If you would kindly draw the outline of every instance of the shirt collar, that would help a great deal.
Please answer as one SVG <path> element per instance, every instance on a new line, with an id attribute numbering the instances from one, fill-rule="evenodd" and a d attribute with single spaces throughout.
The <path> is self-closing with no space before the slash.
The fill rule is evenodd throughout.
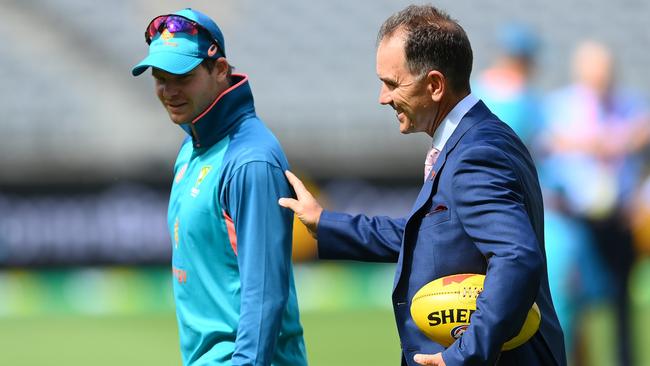
<path id="1" fill-rule="evenodd" d="M 180 125 L 192 138 L 194 148 L 210 147 L 230 133 L 241 121 L 248 117 L 255 115 L 254 102 L 247 75 L 243 74 L 232 74 L 234 84 L 217 97 L 213 103 L 202 113 L 189 123 L 185 123 Z"/>
<path id="2" fill-rule="evenodd" d="M 432 147 L 436 148 L 437 150 L 442 151 L 446 143 L 464 116 L 479 100 L 474 94 L 470 93 L 457 104 L 445 117 L 434 133 L 433 138 Z"/>

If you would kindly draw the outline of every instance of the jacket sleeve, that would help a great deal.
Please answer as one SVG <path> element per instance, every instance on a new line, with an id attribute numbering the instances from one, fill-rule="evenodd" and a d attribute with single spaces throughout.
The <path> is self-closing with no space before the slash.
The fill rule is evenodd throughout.
<path id="1" fill-rule="evenodd" d="M 464 229 L 489 262 L 483 291 L 477 299 L 477 311 L 473 314 L 470 325 L 462 337 L 442 353 L 446 365 L 492 365 L 497 360 L 502 344 L 517 334 L 523 325 L 526 316 L 538 293 L 544 264 L 543 254 L 525 207 L 524 188 L 515 171 L 515 166 L 503 152 L 491 147 L 476 147 L 462 151 L 459 164 L 452 179 L 455 203 L 460 221 Z"/>
<path id="2" fill-rule="evenodd" d="M 245 164 L 236 170 L 227 184 L 226 192 L 227 208 L 234 223 L 237 240 L 237 258 L 239 267 L 241 286 L 240 318 L 232 361 L 232 365 L 271 365 L 283 315 L 288 299 L 291 271 L 292 215 L 290 210 L 281 207 L 276 203 L 280 197 L 290 197 L 292 193 L 281 168 L 262 161 L 253 161 Z"/>
<path id="3" fill-rule="evenodd" d="M 406 219 L 394 219 L 387 217 L 368 217 L 364 215 L 353 216 L 346 214 L 323 211 L 319 223 L 317 231 L 318 245 L 318 254 L 320 259 L 343 259 L 373 262 L 397 262 L 401 245 Z"/>

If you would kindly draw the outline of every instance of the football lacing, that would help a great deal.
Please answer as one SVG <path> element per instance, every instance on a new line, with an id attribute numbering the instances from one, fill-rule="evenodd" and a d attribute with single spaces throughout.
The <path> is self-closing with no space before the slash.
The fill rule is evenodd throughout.
<path id="1" fill-rule="evenodd" d="M 461 297 L 466 298 L 477 298 L 484 288 L 480 287 L 463 287 L 461 291 Z"/>

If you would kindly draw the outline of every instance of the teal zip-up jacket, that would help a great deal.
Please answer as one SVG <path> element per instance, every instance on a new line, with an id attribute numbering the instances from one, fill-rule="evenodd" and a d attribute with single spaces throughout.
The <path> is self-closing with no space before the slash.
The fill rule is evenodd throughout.
<path id="1" fill-rule="evenodd" d="M 212 365 L 261 365 L 294 366 L 307 365 L 291 262 L 293 213 L 277 204 L 279 198 L 293 195 L 284 174 L 288 167 L 287 160 L 277 140 L 256 115 L 251 91 L 246 75 L 233 75 L 233 86 L 221 94 L 208 109 L 190 123 L 181 126 L 189 135 L 181 147 L 174 169 L 175 173 L 168 211 L 168 223 L 173 245 L 172 263 L 174 278 L 174 290 L 183 364 L 187 366 Z"/>

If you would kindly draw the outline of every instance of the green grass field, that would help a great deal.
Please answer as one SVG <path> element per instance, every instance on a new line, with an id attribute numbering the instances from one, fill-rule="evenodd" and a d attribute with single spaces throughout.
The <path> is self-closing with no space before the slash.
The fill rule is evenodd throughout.
<path id="1" fill-rule="evenodd" d="M 120 268 L 114 270 L 26 271 L 0 272 L 0 366 L 83 366 L 181 365 L 176 324 L 167 269 L 145 271 Z M 310 366 L 394 366 L 399 364 L 399 343 L 392 312 L 385 302 L 389 299 L 392 268 L 353 266 L 299 266 L 296 277 L 309 361 Z M 583 365 L 615 365 L 614 316 L 610 305 L 603 304 L 580 311 L 585 348 Z M 645 259 L 634 271 L 630 285 L 633 340 L 637 366 L 650 366 L 650 349 L 646 332 L 650 325 L 650 259 Z"/>
<path id="2" fill-rule="evenodd" d="M 65 315 L 59 316 L 47 315 L 9 318 L 0 318 L 0 365 L 25 366 L 79 366 L 83 365 L 108 366 L 154 365 L 159 366 L 180 365 L 177 332 L 174 313 L 153 315 L 93 316 Z M 303 312 L 302 317 L 310 366 L 393 366 L 399 364 L 399 352 L 397 336 L 391 310 L 347 310 L 343 311 L 315 311 Z M 613 327 L 611 309 L 600 307 L 587 313 L 584 330 L 589 346 L 586 356 L 585 365 L 616 365 L 612 347 Z M 636 324 L 637 366 L 650 366 L 650 350 L 644 343 L 644 331 L 650 324 L 650 316 L 643 315 L 635 318 L 645 324 Z"/>
<path id="3" fill-rule="evenodd" d="M 0 318 L 0 365 L 25 366 L 79 366 L 83 365 L 108 366 L 154 365 L 159 366 L 180 365 L 177 332 L 174 313 L 153 315 L 93 316 L 67 315 L 58 316 L 48 315 L 7 318 Z M 399 345 L 391 310 L 348 310 L 344 311 L 315 311 L 303 312 L 302 317 L 310 366 L 350 366 L 354 365 L 389 366 L 399 365 Z M 610 309 L 605 307 L 592 310 L 586 314 L 584 331 L 589 347 L 584 365 L 615 365 L 613 342 L 613 318 Z M 650 366 L 650 350 L 644 343 L 644 331 L 650 324 L 650 315 L 636 316 L 643 324 L 636 323 L 637 365 Z"/>
<path id="4" fill-rule="evenodd" d="M 79 366 L 83 365 L 106 366 L 154 365 L 159 366 L 180 365 L 176 324 L 173 314 L 145 316 L 76 316 L 9 318 L 0 319 L 0 365 L 25 366 Z M 397 337 L 392 317 L 392 312 L 384 310 L 360 310 L 341 312 L 308 312 L 302 315 L 310 365 L 316 366 L 377 365 L 395 365 L 399 363 L 399 351 Z"/>

